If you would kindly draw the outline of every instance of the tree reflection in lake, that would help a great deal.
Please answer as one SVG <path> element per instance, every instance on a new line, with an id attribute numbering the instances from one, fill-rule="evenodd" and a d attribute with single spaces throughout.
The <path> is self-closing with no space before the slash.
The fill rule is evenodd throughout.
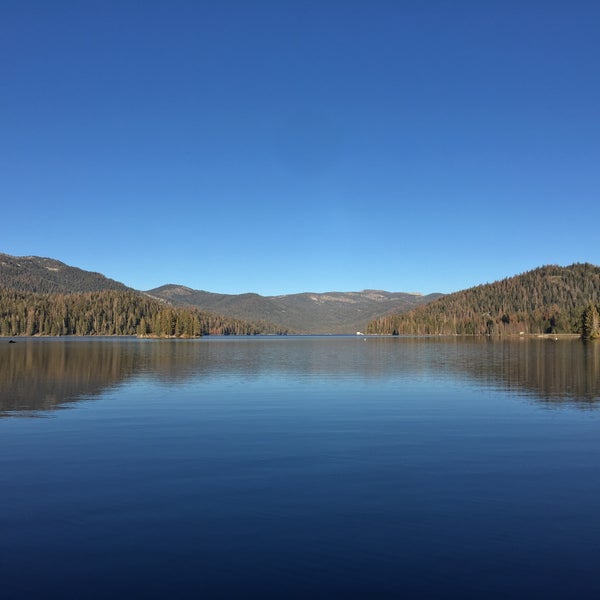
<path id="1" fill-rule="evenodd" d="M 367 380 L 371 382 L 418 377 L 457 377 L 549 402 L 570 402 L 591 408 L 600 397 L 600 343 L 583 344 L 578 340 L 501 340 L 446 338 L 287 337 L 283 338 L 205 338 L 201 340 L 145 340 L 112 338 L 84 339 L 20 339 L 17 344 L 0 343 L 0 415 L 49 410 L 80 399 L 96 396 L 133 378 L 147 377 L 166 385 L 174 386 L 194 379 L 239 378 L 254 379 L 265 376 L 318 381 L 342 379 Z"/>
<path id="2" fill-rule="evenodd" d="M 446 338 L 435 342 L 437 351 L 431 365 L 440 371 L 450 370 L 483 384 L 518 394 L 529 395 L 539 400 L 558 403 L 566 401 L 580 403 L 584 406 L 592 406 L 594 402 L 600 400 L 600 344 L 592 343 L 583 344 L 579 339 L 529 339 L 493 340 L 486 338 L 478 338 L 467 341 L 463 338 Z"/>

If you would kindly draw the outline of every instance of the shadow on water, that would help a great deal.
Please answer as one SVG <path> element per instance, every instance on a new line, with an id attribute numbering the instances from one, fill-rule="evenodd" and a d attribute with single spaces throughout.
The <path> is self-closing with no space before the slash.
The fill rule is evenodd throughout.
<path id="1" fill-rule="evenodd" d="M 174 386 L 193 380 L 234 377 L 252 379 L 267 376 L 315 380 L 355 379 L 372 382 L 420 377 L 450 377 L 470 380 L 476 384 L 525 395 L 546 403 L 569 403 L 584 407 L 595 407 L 600 397 L 600 343 L 583 344 L 578 340 L 498 340 L 443 338 L 405 338 L 299 337 L 295 338 L 208 338 L 201 340 L 74 339 L 20 339 L 17 344 L 0 343 L 0 415 L 25 414 L 54 409 L 82 399 L 97 396 L 134 378 L 144 377 L 163 385 Z"/>

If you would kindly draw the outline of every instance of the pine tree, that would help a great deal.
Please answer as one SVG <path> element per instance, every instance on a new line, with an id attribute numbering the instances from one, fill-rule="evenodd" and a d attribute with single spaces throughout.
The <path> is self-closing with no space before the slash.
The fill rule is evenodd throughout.
<path id="1" fill-rule="evenodd" d="M 588 340 L 600 338 L 600 316 L 597 308 L 592 302 L 583 310 L 581 325 L 581 336 L 583 340 Z"/>

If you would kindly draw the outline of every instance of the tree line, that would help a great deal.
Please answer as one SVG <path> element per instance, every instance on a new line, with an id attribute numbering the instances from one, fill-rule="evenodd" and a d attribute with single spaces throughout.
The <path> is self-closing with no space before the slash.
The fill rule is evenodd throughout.
<path id="1" fill-rule="evenodd" d="M 233 335 L 286 334 L 286 329 L 264 321 L 247 321 L 222 316 L 193 308 L 175 308 L 136 292 L 107 290 L 95 292 L 64 294 L 38 294 L 0 287 L 0 336 L 60 336 L 69 335 L 88 336 L 137 335 L 143 337 L 196 337 L 204 335 Z"/>
<path id="2" fill-rule="evenodd" d="M 374 334 L 440 335 L 499 335 L 525 333 L 582 333 L 584 310 L 591 304 L 595 306 L 600 305 L 600 267 L 585 263 L 571 265 L 570 267 L 548 266 L 490 284 L 486 284 L 448 295 L 403 314 L 384 315 L 368 324 L 367 332 Z"/>

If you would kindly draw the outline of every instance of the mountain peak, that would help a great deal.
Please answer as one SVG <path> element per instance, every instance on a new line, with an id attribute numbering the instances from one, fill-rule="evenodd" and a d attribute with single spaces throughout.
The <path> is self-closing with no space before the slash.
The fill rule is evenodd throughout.
<path id="1" fill-rule="evenodd" d="M 123 290 L 132 289 L 119 282 L 108 278 L 101 274 L 69 266 L 58 260 L 46 257 L 28 256 L 18 257 L 0 253 L 0 285 L 21 291 L 43 293 L 57 293 L 86 292 L 108 290 Z"/>

